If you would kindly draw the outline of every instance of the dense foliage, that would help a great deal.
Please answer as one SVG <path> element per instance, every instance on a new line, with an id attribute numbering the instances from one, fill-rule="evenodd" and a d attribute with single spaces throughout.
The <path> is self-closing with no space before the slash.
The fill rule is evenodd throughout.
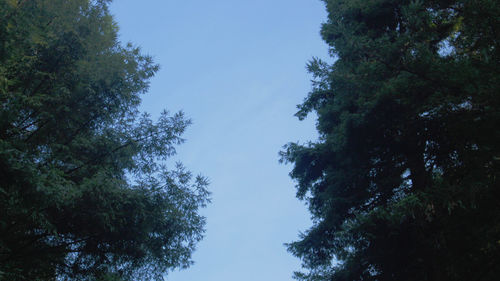
<path id="1" fill-rule="evenodd" d="M 286 146 L 282 160 L 294 163 L 291 175 L 297 182 L 297 196 L 307 202 L 314 221 L 313 226 L 301 236 L 301 240 L 289 244 L 289 251 L 302 259 L 307 272 L 294 274 L 299 280 L 497 280 L 500 275 L 500 51 L 500 2 L 493 0 L 325 0 L 329 19 L 322 27 L 321 34 L 330 47 L 333 60 L 331 64 L 313 58 L 308 67 L 314 76 L 313 89 L 299 109 L 298 117 L 303 118 L 311 112 L 317 113 L 318 141 L 303 145 L 293 143 Z"/>
<path id="2" fill-rule="evenodd" d="M 160 279 L 168 269 L 190 266 L 190 254 L 203 234 L 204 219 L 197 212 L 209 200 L 204 177 L 195 178 L 179 164 L 169 170 L 163 163 L 175 153 L 175 146 L 183 142 L 181 136 L 189 122 L 181 113 L 170 115 L 165 111 L 156 123 L 148 115 L 139 113 L 140 94 L 146 91 L 149 79 L 158 68 L 149 57 L 141 55 L 138 49 L 130 45 L 122 46 L 117 39 L 117 26 L 108 12 L 107 1 L 73 0 L 0 0 L 0 280 L 93 280 L 101 278 L 109 280 L 137 280 Z"/>

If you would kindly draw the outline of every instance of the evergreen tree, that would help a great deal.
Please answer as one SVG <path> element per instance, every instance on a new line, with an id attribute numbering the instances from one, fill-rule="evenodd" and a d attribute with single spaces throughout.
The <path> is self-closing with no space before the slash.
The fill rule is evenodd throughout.
<path id="1" fill-rule="evenodd" d="M 183 142 L 181 135 L 190 122 L 180 113 L 172 115 L 164 112 L 156 123 L 148 115 L 139 113 L 140 95 L 147 90 L 148 80 L 159 69 L 149 57 L 140 54 L 139 49 L 130 45 L 122 46 L 117 39 L 117 27 L 110 14 L 105 0 L 0 0 L 0 280 L 146 280 L 152 278 L 160 280 L 167 270 L 191 265 L 190 256 L 197 242 L 202 238 L 204 221 L 197 211 L 208 201 L 207 182 L 202 176 L 194 178 L 180 163 L 174 169 L 166 169 L 165 160 L 175 154 L 175 146 Z"/>
<path id="2" fill-rule="evenodd" d="M 288 144 L 282 153 L 282 160 L 295 164 L 290 176 L 297 181 L 297 197 L 306 201 L 313 218 L 313 226 L 301 235 L 301 239 L 288 245 L 289 251 L 301 259 L 307 272 L 294 274 L 298 280 L 496 280 L 500 274 L 500 118 L 500 2 L 492 0 L 376 0 L 364 1 L 325 0 L 329 20 L 322 26 L 321 35 L 330 47 L 333 60 L 330 64 L 315 58 L 307 66 L 315 78 L 312 91 L 300 106 L 297 116 L 303 118 L 313 111 L 317 114 L 318 141 L 302 145 L 295 143 Z"/>

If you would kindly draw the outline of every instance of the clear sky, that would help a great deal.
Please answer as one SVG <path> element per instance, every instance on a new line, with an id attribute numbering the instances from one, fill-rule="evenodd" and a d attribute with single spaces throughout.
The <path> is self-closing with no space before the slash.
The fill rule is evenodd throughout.
<path id="1" fill-rule="evenodd" d="M 317 137 L 314 127 L 314 117 L 301 122 L 292 115 L 310 89 L 310 77 L 304 66 L 314 56 L 327 58 L 327 48 L 319 36 L 320 25 L 326 18 L 323 3 L 317 0 L 116 0 L 110 7 L 120 28 L 120 41 L 134 43 L 161 65 L 161 69 L 152 80 L 149 92 L 143 96 L 142 109 L 156 116 L 164 109 L 174 112 L 182 110 L 194 121 L 185 135 L 187 142 L 178 148 L 178 157 L 191 171 L 207 176 L 211 181 L 212 203 L 201 212 L 207 217 L 206 234 L 193 256 L 195 264 L 188 269 L 169 273 L 166 280 L 181 281 L 222 281 L 291 280 L 292 271 L 300 269 L 300 261 L 287 252 L 283 244 L 297 239 L 299 232 L 306 230 L 311 223 L 305 205 L 296 199 L 294 184 L 288 176 L 291 167 L 278 163 L 280 148 L 288 142 L 313 140 Z"/>

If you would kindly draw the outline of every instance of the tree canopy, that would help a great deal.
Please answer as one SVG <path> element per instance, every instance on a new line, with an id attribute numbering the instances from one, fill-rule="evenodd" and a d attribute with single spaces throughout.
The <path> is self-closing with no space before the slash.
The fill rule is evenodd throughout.
<path id="1" fill-rule="evenodd" d="M 312 90 L 299 108 L 297 116 L 304 119 L 311 111 L 317 114 L 318 141 L 305 144 L 292 143 L 287 145 L 282 153 L 282 160 L 295 164 L 290 176 L 297 181 L 297 197 L 306 201 L 313 219 L 313 226 L 301 235 L 300 240 L 289 244 L 289 251 L 302 259 L 306 272 L 294 274 L 298 280 L 496 280 L 500 274 L 500 131 L 498 127 L 500 123 L 500 2 L 491 0 L 424 0 L 420 1 L 392 0 L 357 1 L 325 0 L 328 17 L 320 32 L 330 48 L 332 63 L 313 58 L 307 67 L 314 77 Z"/>
<path id="2" fill-rule="evenodd" d="M 148 114 L 139 112 L 140 96 L 148 87 L 148 80 L 158 69 L 149 56 L 142 55 L 137 47 L 130 44 L 123 46 L 117 39 L 117 26 L 108 10 L 108 1 L 74 0 L 0 0 L 0 280 L 94 280 L 99 279 L 146 280 L 152 278 L 160 280 L 169 269 L 189 267 L 191 254 L 203 233 L 204 219 L 197 211 L 208 202 L 207 180 L 202 176 L 194 177 L 179 163 L 172 167 L 166 160 L 175 154 L 175 147 L 183 142 L 182 134 L 190 122 L 182 113 L 170 114 L 164 111 L 156 122 Z"/>

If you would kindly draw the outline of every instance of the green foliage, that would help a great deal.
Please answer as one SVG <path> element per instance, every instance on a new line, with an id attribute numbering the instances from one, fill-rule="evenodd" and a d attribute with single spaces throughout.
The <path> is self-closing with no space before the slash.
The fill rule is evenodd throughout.
<path id="1" fill-rule="evenodd" d="M 141 55 L 139 49 L 131 45 L 123 46 L 117 41 L 117 27 L 107 9 L 107 1 L 73 0 L 54 0 L 14 1 L 0 0 L 0 19 L 0 280 L 146 280 L 152 278 L 160 280 L 169 269 L 189 267 L 191 254 L 203 233 L 204 219 L 197 211 L 208 202 L 207 180 L 200 176 L 194 178 L 180 163 L 173 169 L 167 169 L 165 160 L 175 154 L 175 146 L 183 142 L 181 135 L 190 122 L 180 113 L 172 115 L 164 111 L 157 122 L 153 122 L 148 115 L 139 113 L 140 94 L 147 90 L 148 80 L 159 69 L 149 57 Z"/>
<path id="2" fill-rule="evenodd" d="M 314 78 L 312 91 L 300 106 L 297 116 L 304 119 L 311 111 L 318 114 L 317 128 L 321 136 L 317 142 L 304 145 L 290 143 L 282 153 L 283 160 L 295 164 L 290 176 L 297 181 L 297 196 L 308 203 L 314 224 L 299 240 L 288 245 L 289 251 L 302 259 L 306 273 L 296 273 L 295 278 L 304 280 L 496 280 L 500 274 L 500 137 L 500 45 L 498 38 L 500 27 L 500 2 L 491 0 L 451 1 L 405 1 L 385 0 L 361 1 L 325 0 L 329 19 L 322 27 L 321 34 L 330 47 L 333 63 L 329 64 L 317 59 L 312 60 L 308 67 Z"/>

